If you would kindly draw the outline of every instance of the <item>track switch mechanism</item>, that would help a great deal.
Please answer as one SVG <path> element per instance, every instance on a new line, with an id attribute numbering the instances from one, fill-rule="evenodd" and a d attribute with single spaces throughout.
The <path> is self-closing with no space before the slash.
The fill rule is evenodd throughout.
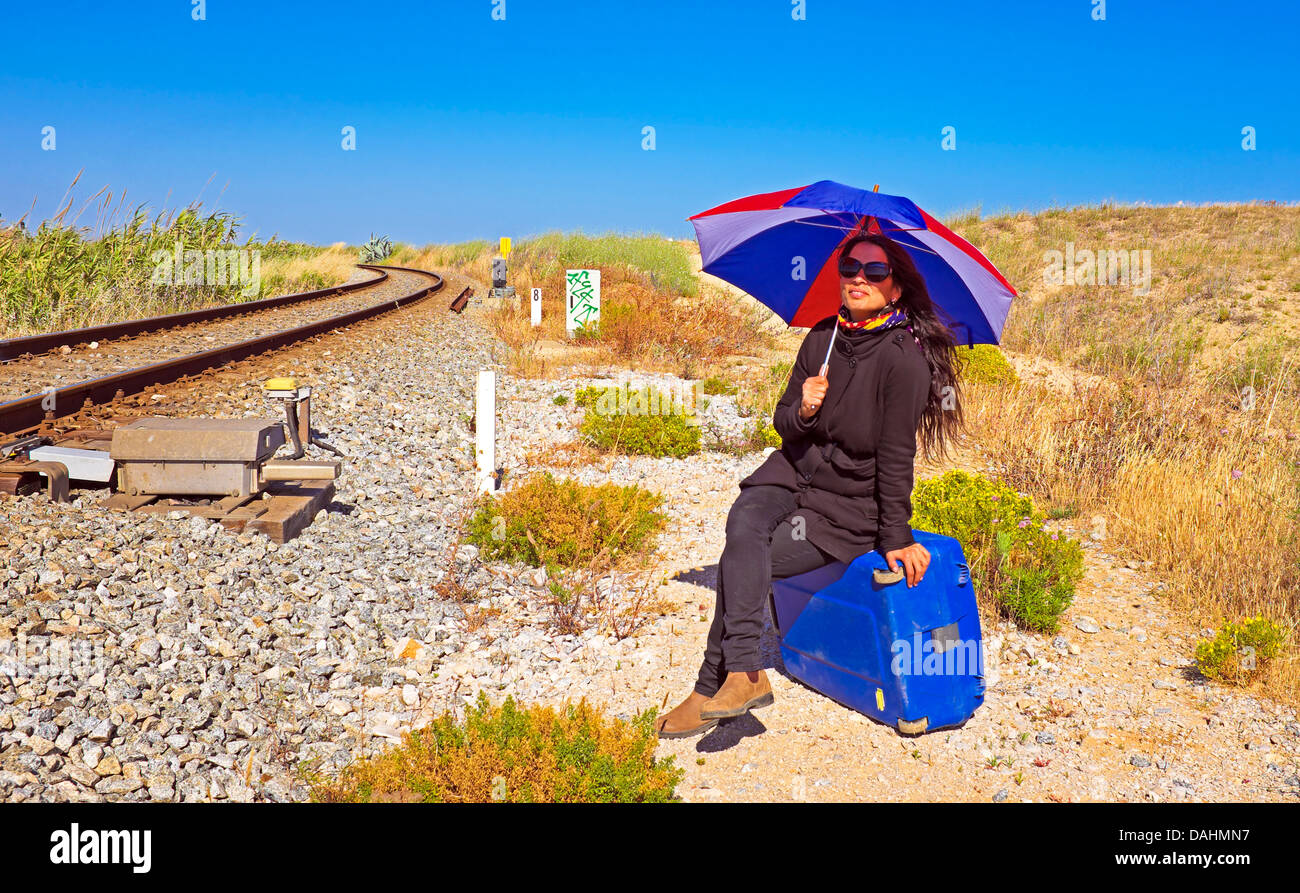
<path id="1" fill-rule="evenodd" d="M 311 429 L 311 415 L 310 410 L 311 386 L 298 386 L 296 379 L 291 377 L 269 379 L 264 385 L 265 396 L 269 399 L 279 401 L 283 404 L 286 418 L 286 427 L 295 451 L 287 460 L 302 459 L 308 444 L 314 445 L 341 457 L 347 458 L 342 451 L 327 442 L 316 432 Z"/>

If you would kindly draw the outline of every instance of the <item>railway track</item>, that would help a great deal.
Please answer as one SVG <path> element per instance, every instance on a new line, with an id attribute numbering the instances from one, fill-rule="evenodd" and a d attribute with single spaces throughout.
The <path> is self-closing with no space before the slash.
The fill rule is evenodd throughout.
<path id="1" fill-rule="evenodd" d="M 49 432 L 58 419 L 96 405 L 107 404 L 148 389 L 196 375 L 427 299 L 444 287 L 442 276 L 425 271 L 390 266 L 358 265 L 379 274 L 376 278 L 329 289 L 221 308 L 197 320 L 192 313 L 72 331 L 0 343 L 14 357 L 0 366 L 0 427 L 0 446 L 23 436 Z M 28 349 L 17 355 L 17 342 L 23 342 Z M 96 350 L 82 347 L 100 341 Z M 34 347 L 44 350 L 33 356 Z"/>
<path id="2" fill-rule="evenodd" d="M 63 348 L 84 348 L 89 344 L 131 337 L 142 334 L 240 316 L 371 288 L 387 279 L 388 274 L 373 265 L 357 265 L 364 269 L 377 270 L 379 274 L 376 278 L 347 283 L 322 289 L 203 309 L 71 330 L 0 340 L 0 364 L 26 356 L 35 356 Z"/>

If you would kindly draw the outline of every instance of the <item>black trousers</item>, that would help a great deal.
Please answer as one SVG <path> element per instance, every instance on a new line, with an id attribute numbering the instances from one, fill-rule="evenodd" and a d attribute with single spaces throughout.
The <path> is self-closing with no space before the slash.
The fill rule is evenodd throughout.
<path id="1" fill-rule="evenodd" d="M 711 697 L 721 687 L 728 673 L 762 670 L 759 647 L 772 579 L 795 576 L 837 560 L 808 540 L 796 537 L 797 528 L 790 519 L 798 510 L 794 492 L 778 486 L 761 485 L 744 488 L 728 513 L 724 551 L 718 565 L 715 610 L 695 691 Z"/>

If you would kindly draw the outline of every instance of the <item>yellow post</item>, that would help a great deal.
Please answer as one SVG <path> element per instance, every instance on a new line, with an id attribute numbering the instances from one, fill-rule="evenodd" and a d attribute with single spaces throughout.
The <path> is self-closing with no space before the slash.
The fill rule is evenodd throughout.
<path id="1" fill-rule="evenodd" d="M 508 257 L 511 247 L 511 237 L 500 237 L 500 253 L 502 257 Z"/>

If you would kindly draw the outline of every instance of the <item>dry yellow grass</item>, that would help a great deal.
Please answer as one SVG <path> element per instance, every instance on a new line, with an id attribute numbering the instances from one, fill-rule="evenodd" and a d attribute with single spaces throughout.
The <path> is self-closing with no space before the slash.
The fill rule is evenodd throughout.
<path id="1" fill-rule="evenodd" d="M 1254 420 L 1219 418 L 1205 408 L 1213 396 L 1191 389 L 1165 393 L 1150 387 L 1125 399 L 1103 387 L 1082 391 L 1075 399 L 1037 385 L 973 386 L 967 391 L 971 426 L 983 450 L 1013 485 L 1055 505 L 1072 508 L 1087 518 L 1095 513 L 1105 518 L 1106 549 L 1123 557 L 1152 561 L 1156 572 L 1170 583 L 1171 604 L 1203 626 L 1217 627 L 1223 620 L 1261 614 L 1294 631 L 1300 614 L 1297 556 L 1300 552 L 1300 492 L 1297 488 L 1297 442 L 1280 435 L 1264 438 Z M 1293 661 L 1283 661 L 1268 679 L 1272 693 L 1294 701 L 1300 676 Z"/>
<path id="2" fill-rule="evenodd" d="M 314 273 L 325 286 L 346 282 L 356 271 L 357 251 L 340 242 L 332 245 L 315 255 L 297 255 L 269 258 L 263 264 L 262 271 L 264 277 L 275 277 L 286 282 L 293 283 L 311 280 Z"/>
<path id="3" fill-rule="evenodd" d="M 1300 206 L 1263 203 L 1196 207 L 1140 207 L 1111 205 L 1001 215 L 980 219 L 968 214 L 950 223 L 990 258 L 1021 293 L 1003 332 L 1004 347 L 1078 364 L 1099 372 L 1141 376 L 1166 385 L 1180 384 L 1188 375 L 1211 375 L 1246 359 L 1262 344 L 1300 338 Z M 1151 290 L 1143 296 L 1127 285 L 1045 285 L 1045 251 L 1065 251 L 1070 242 L 1077 249 L 1151 251 Z"/>
<path id="4" fill-rule="evenodd" d="M 513 375 L 532 378 L 549 377 L 562 371 L 617 363 L 648 371 L 667 371 L 694 379 L 720 359 L 741 350 L 772 346 L 771 334 L 761 325 L 770 314 L 742 304 L 716 288 L 699 289 L 690 270 L 691 255 L 685 244 L 655 237 L 606 235 L 598 237 L 549 234 L 519 242 L 510 258 L 509 279 L 521 294 L 520 309 L 503 308 L 488 315 L 488 322 L 506 350 L 501 358 Z M 490 263 L 498 247 L 484 241 L 457 245 L 401 246 L 387 262 L 435 270 L 447 270 L 483 282 L 490 278 Z M 599 338 L 570 338 L 565 329 L 564 268 L 580 266 L 601 268 L 601 330 Z M 528 288 L 543 289 L 542 325 L 534 330 L 529 321 Z"/>
<path id="5" fill-rule="evenodd" d="M 1149 560 L 1171 585 L 1172 605 L 1205 626 L 1260 613 L 1294 632 L 1300 620 L 1300 434 L 1296 291 L 1300 291 L 1300 207 L 1246 205 L 1202 208 L 1093 208 L 953 221 L 953 226 L 989 255 L 1021 292 L 1004 330 L 1004 346 L 1019 360 L 1060 369 L 1053 384 L 967 387 L 970 430 L 1012 483 L 1037 498 L 1107 518 L 1106 548 L 1123 556 Z M 1122 285 L 1054 286 L 1043 284 L 1044 251 L 1063 250 L 1070 240 L 1078 247 L 1152 250 L 1152 292 L 1140 297 Z M 1294 703 L 1300 696 L 1300 671 L 1293 650 L 1268 673 L 1263 690 Z"/>

